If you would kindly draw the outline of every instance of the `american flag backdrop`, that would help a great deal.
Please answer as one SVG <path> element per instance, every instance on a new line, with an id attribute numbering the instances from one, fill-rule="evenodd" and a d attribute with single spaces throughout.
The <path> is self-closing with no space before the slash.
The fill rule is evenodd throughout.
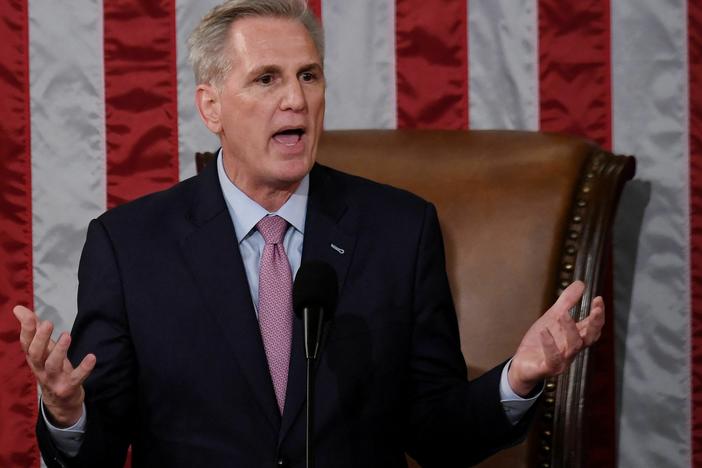
<path id="1" fill-rule="evenodd" d="M 702 0 L 315 0 L 310 5 L 320 15 L 326 31 L 327 129 L 382 128 L 520 129 L 562 131 L 586 136 L 617 152 L 637 155 L 639 173 L 624 193 L 615 228 L 614 274 L 617 342 L 619 463 L 623 467 L 702 467 Z M 32 435 L 37 411 L 37 389 L 17 342 L 18 328 L 10 308 L 18 302 L 35 308 L 43 319 L 55 321 L 58 331 L 70 329 L 75 312 L 77 264 L 89 220 L 110 207 L 194 175 L 194 152 L 216 149 L 217 141 L 200 122 L 194 107 L 192 74 L 187 62 L 186 38 L 199 19 L 218 0 L 1 0 L 0 5 L 0 467 L 37 467 L 42 463 Z"/>

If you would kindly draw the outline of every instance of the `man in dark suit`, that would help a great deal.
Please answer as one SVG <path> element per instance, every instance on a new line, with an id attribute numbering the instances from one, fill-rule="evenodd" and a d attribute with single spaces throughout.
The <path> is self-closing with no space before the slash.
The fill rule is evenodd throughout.
<path id="1" fill-rule="evenodd" d="M 528 409 L 542 379 L 563 371 L 578 351 L 598 338 L 604 318 L 601 298 L 594 299 L 590 317 L 576 325 L 567 312 L 582 294 L 582 284 L 572 284 L 550 310 L 529 329 L 511 361 L 468 383 L 446 274 L 441 236 L 434 206 L 410 194 L 314 164 L 324 113 L 324 81 L 321 33 L 302 0 L 231 0 L 206 16 L 191 38 L 191 55 L 198 83 L 196 101 L 205 125 L 221 138 L 219 158 L 200 175 L 164 191 L 111 210 L 90 224 L 79 271 L 79 308 L 71 337 L 64 332 L 54 344 L 50 337 L 53 326 L 19 305 L 14 311 L 21 324 L 20 341 L 43 392 L 37 435 L 48 466 L 120 467 L 131 443 L 135 467 L 304 466 L 304 362 L 301 326 L 290 310 L 290 282 L 303 260 L 324 260 L 334 268 L 340 281 L 337 315 L 328 332 L 317 374 L 316 429 L 313 440 L 319 467 L 401 467 L 406 450 L 426 466 L 466 466 L 522 438 L 529 420 Z"/>

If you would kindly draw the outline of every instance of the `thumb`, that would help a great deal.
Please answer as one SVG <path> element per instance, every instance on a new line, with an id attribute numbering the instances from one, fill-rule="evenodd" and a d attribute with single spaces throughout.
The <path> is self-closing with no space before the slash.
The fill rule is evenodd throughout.
<path id="1" fill-rule="evenodd" d="M 561 294 L 553 305 L 549 310 L 550 314 L 560 315 L 562 312 L 567 311 L 574 307 L 580 300 L 583 294 L 585 288 L 585 284 L 582 281 L 576 280 L 567 287 Z"/>
<path id="2" fill-rule="evenodd" d="M 28 308 L 22 305 L 17 305 L 12 309 L 13 314 L 18 321 L 22 324 L 36 322 L 36 314 Z"/>

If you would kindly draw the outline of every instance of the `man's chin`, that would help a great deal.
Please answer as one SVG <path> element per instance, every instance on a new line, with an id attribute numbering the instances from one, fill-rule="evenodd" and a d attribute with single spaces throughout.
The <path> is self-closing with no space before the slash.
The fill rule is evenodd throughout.
<path id="1" fill-rule="evenodd" d="M 277 173 L 275 179 L 281 187 L 290 187 L 294 185 L 295 189 L 300 182 L 310 171 L 315 161 L 310 158 L 306 158 L 295 161 L 286 161 Z"/>

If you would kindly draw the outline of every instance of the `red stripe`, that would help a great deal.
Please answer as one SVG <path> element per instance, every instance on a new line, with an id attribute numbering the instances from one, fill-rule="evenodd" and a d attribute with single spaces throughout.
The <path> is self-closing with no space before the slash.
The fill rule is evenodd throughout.
<path id="1" fill-rule="evenodd" d="M 439 0 L 430 2 L 425 0 L 396 0 L 396 27 L 397 123 L 399 128 L 423 128 L 462 129 L 468 126 L 467 1 Z"/>
<path id="2" fill-rule="evenodd" d="M 36 383 L 26 363 L 18 341 L 19 327 L 10 311 L 15 304 L 23 304 L 33 309 L 31 181 L 29 95 L 28 19 L 27 0 L 6 0 L 0 4 L 0 64 L 0 361 L 0 466 L 26 467 L 39 466 L 39 453 L 35 443 L 34 426 L 37 415 L 37 400 Z"/>
<path id="3" fill-rule="evenodd" d="M 688 1 L 689 98 L 690 160 L 690 239 L 691 289 L 692 305 L 691 322 L 692 336 L 691 340 L 692 350 L 691 362 L 692 402 L 692 453 L 694 466 L 702 466 L 702 3 L 698 1 Z"/>
<path id="4" fill-rule="evenodd" d="M 560 0 L 539 0 L 540 113 L 542 130 L 563 132 L 584 136 L 607 148 L 611 148 L 611 59 L 610 36 L 610 0 L 585 0 L 574 2 L 564 2 Z"/>
<path id="5" fill-rule="evenodd" d="M 321 0 L 309 0 L 308 3 L 309 8 L 312 10 L 319 20 L 321 23 L 322 17 L 322 4 Z"/>
<path id="6" fill-rule="evenodd" d="M 175 0 L 111 0 L 104 3 L 104 49 L 107 167 L 107 206 L 111 207 L 153 191 L 166 188 L 178 181 L 177 77 L 176 66 Z"/>

